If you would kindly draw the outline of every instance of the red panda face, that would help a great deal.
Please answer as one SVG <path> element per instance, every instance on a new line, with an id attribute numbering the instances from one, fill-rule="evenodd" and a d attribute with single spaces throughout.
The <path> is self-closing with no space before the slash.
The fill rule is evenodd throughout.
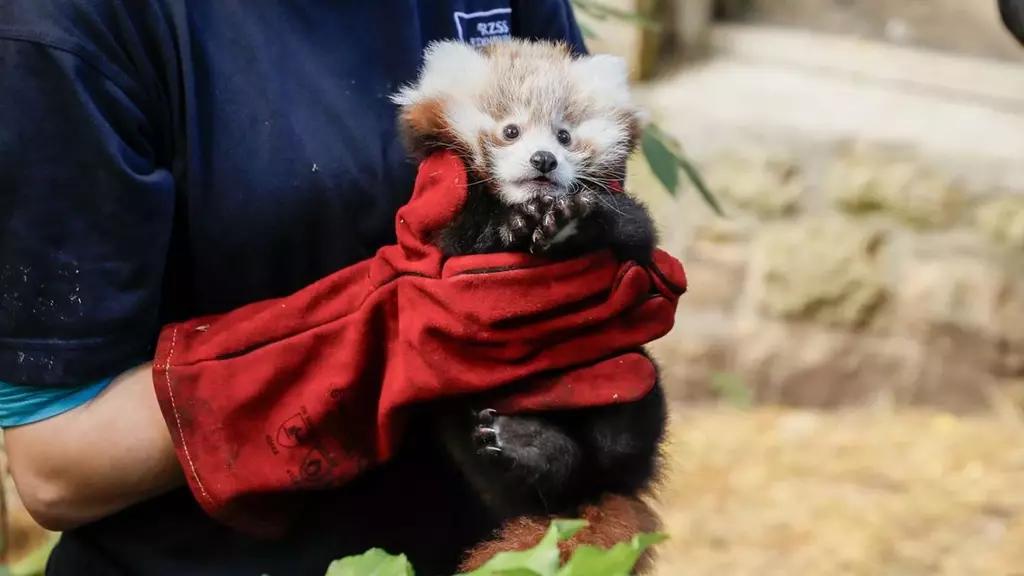
<path id="1" fill-rule="evenodd" d="M 401 106 L 401 125 L 410 148 L 421 155 L 443 147 L 459 152 L 476 180 L 484 183 L 510 205 L 541 195 L 557 196 L 572 193 L 583 187 L 600 188 L 623 176 L 626 160 L 635 147 L 639 132 L 640 114 L 630 101 L 626 65 L 621 59 L 609 56 L 571 57 L 566 47 L 554 43 L 512 41 L 491 44 L 480 51 L 458 42 L 435 43 L 428 48 L 424 67 L 417 83 L 402 90 L 392 99 Z"/>

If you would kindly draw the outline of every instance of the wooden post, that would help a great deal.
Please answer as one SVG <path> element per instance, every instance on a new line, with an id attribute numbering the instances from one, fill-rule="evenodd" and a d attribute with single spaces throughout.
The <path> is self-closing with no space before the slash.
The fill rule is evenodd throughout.
<path id="1" fill-rule="evenodd" d="M 655 75 L 662 52 L 664 30 L 658 30 L 647 27 L 642 27 L 639 35 L 637 65 L 637 80 L 642 81 L 650 79 Z M 660 16 L 664 14 L 664 7 L 667 0 L 635 0 L 635 11 L 647 18 L 664 24 Z"/>
<path id="2" fill-rule="evenodd" d="M 658 30 L 646 26 L 640 30 L 637 51 L 637 80 L 649 80 L 656 74 L 660 64 L 666 60 L 687 59 L 703 56 L 705 52 L 716 2 L 712 0 L 634 0 L 636 12 L 661 26 Z"/>

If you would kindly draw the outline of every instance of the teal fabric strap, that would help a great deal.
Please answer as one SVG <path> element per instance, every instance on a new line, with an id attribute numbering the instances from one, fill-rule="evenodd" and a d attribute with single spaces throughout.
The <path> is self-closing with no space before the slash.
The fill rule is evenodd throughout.
<path id="1" fill-rule="evenodd" d="M 8 428 L 28 424 L 49 418 L 68 411 L 85 403 L 98 395 L 113 379 L 107 378 L 94 383 L 79 387 L 67 388 L 24 386 L 11 384 L 0 381 L 0 428 Z"/>

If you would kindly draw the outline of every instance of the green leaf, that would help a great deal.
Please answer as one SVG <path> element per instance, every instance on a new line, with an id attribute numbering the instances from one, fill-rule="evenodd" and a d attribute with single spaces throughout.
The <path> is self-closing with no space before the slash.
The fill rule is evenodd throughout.
<path id="1" fill-rule="evenodd" d="M 499 553 L 483 566 L 466 576 L 496 576 L 500 575 L 531 576 L 553 576 L 558 568 L 560 560 L 557 544 L 553 543 L 549 545 L 542 545 L 529 550 Z"/>
<path id="2" fill-rule="evenodd" d="M 391 555 L 381 549 L 374 548 L 361 555 L 348 557 L 334 562 L 329 566 L 326 576 L 414 576 L 414 570 L 405 555 Z"/>
<path id="3" fill-rule="evenodd" d="M 723 210 L 697 169 L 685 156 L 681 151 L 677 142 L 657 125 L 651 124 L 646 129 L 642 143 L 644 153 L 655 174 L 672 195 L 676 194 L 676 187 L 669 188 L 658 174 L 648 155 L 647 147 L 643 144 L 649 136 L 652 142 L 656 142 L 661 148 L 659 152 L 670 156 L 677 172 L 680 168 L 686 174 L 687 178 L 699 192 L 703 199 L 717 215 L 724 216 Z M 672 181 L 678 186 L 678 178 L 677 173 Z"/>
<path id="4" fill-rule="evenodd" d="M 662 185 L 671 195 L 675 196 L 677 192 L 679 179 L 677 158 L 659 137 L 658 130 L 644 130 L 641 141 L 641 147 L 645 158 L 652 171 Z"/>
<path id="5" fill-rule="evenodd" d="M 687 176 L 690 181 L 701 195 L 704 200 L 713 210 L 719 216 L 724 216 L 724 213 L 716 198 L 713 195 L 698 171 L 689 160 L 682 156 L 677 156 L 677 162 Z"/>
<path id="6" fill-rule="evenodd" d="M 554 519 L 545 537 L 550 538 L 553 531 L 558 541 L 564 541 L 570 539 L 580 530 L 587 526 L 587 521 L 576 519 Z"/>
<path id="7" fill-rule="evenodd" d="M 641 534 L 633 537 L 630 542 L 622 542 L 608 549 L 603 549 L 591 546 L 582 546 L 577 549 L 572 557 L 556 576 L 629 576 L 641 555 L 650 547 L 666 539 L 663 534 Z"/>
<path id="8" fill-rule="evenodd" d="M 496 555 L 488 562 L 476 570 L 463 576 L 555 576 L 560 564 L 560 553 L 557 542 L 570 538 L 587 524 L 584 520 L 554 520 L 540 543 L 528 550 L 512 552 L 503 552 Z"/>

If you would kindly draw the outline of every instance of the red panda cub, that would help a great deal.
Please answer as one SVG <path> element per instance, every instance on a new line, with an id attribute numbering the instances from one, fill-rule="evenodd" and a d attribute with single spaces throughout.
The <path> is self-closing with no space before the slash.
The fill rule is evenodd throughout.
<path id="1" fill-rule="evenodd" d="M 438 238 L 439 247 L 449 256 L 523 250 L 555 257 L 569 257 L 597 249 L 612 249 L 620 258 L 648 262 L 658 239 L 647 209 L 619 188 L 640 133 L 640 112 L 631 101 L 627 69 L 622 59 L 604 55 L 575 57 L 562 44 L 509 40 L 477 49 L 456 41 L 431 44 L 418 80 L 395 95 L 401 131 L 410 151 L 418 158 L 443 148 L 457 152 L 470 174 L 466 207 Z M 495 530 L 505 525 L 505 536 L 523 532 L 527 518 L 580 515 L 586 511 L 604 519 L 595 504 L 610 498 L 635 498 L 647 491 L 657 474 L 666 418 L 665 403 L 660 383 L 644 398 L 633 403 L 589 409 L 524 415 L 497 413 L 486 406 L 463 406 L 438 418 L 444 445 L 460 472 L 492 516 Z M 627 529 L 650 529 L 656 522 L 646 509 L 643 527 L 615 518 L 604 518 Z M 517 545 L 491 541 L 484 547 L 489 553 Z M 483 558 L 469 558 L 470 566 Z"/>

